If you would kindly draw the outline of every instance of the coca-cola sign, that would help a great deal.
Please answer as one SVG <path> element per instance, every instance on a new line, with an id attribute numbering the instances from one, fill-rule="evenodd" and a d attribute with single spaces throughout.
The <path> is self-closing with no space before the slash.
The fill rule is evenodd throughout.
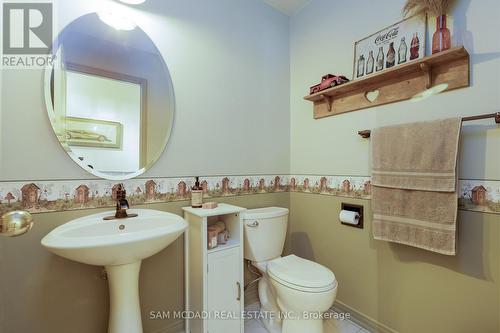
<path id="1" fill-rule="evenodd" d="M 404 64 L 417 59 L 423 58 L 425 54 L 425 40 L 427 23 L 427 19 L 418 16 L 414 16 L 400 22 L 394 24 L 371 35 L 355 43 L 355 51 L 353 79 L 361 78 L 367 76 L 372 75 L 393 67 Z"/>
<path id="2" fill-rule="evenodd" d="M 399 26 L 394 28 L 393 28 L 387 32 L 379 34 L 376 38 L 375 40 L 375 44 L 379 45 L 380 44 L 396 38 L 398 36 L 399 30 Z"/>

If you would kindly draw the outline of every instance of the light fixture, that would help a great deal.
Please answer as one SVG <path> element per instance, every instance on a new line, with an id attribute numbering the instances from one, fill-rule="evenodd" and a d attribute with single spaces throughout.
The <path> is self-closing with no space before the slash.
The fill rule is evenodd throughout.
<path id="1" fill-rule="evenodd" d="M 117 0 L 123 3 L 135 5 L 141 4 L 145 2 L 147 0 Z"/>
<path id="2" fill-rule="evenodd" d="M 411 98 L 411 102 L 419 102 L 429 98 L 440 93 L 444 91 L 448 88 L 448 84 L 447 83 L 443 83 L 434 86 L 421 92 L 417 94 Z"/>
<path id="3" fill-rule="evenodd" d="M 116 12 L 108 11 L 109 10 L 104 10 L 97 13 L 100 19 L 105 23 L 117 30 L 134 30 L 137 26 L 132 20 Z"/>

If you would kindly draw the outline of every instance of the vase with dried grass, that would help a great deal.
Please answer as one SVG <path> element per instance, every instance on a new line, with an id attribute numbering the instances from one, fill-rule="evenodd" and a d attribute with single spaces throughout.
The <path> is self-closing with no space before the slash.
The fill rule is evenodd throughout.
<path id="1" fill-rule="evenodd" d="M 436 30 L 433 35 L 432 42 L 432 54 L 434 54 L 451 48 L 451 35 L 450 31 L 447 27 L 447 16 L 446 14 L 451 5 L 454 0 L 407 0 L 407 1 L 403 9 L 404 16 L 413 15 L 424 15 L 428 14 L 436 17 Z"/>

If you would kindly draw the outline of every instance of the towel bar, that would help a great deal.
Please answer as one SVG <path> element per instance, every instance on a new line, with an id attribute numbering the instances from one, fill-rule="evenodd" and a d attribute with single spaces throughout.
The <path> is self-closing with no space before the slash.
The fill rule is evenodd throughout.
<path id="1" fill-rule="evenodd" d="M 500 124 L 500 112 L 496 112 L 496 113 L 472 116 L 464 117 L 463 116 L 462 121 L 472 121 L 476 120 L 493 118 L 495 121 L 495 123 Z M 358 134 L 363 138 L 370 138 L 371 134 L 371 130 L 361 130 L 363 131 L 358 131 Z"/>

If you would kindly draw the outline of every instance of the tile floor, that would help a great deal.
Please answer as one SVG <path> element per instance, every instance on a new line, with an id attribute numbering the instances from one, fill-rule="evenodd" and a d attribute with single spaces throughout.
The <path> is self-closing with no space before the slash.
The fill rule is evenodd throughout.
<path id="1" fill-rule="evenodd" d="M 351 321 L 346 319 L 344 320 L 336 320 L 332 319 L 325 322 L 325 333 L 371 333 L 367 330 L 362 328 Z M 259 319 L 251 319 L 245 321 L 244 333 L 268 333 Z M 255 311 L 259 308 L 259 304 L 253 304 L 244 308 L 248 311 Z"/>

